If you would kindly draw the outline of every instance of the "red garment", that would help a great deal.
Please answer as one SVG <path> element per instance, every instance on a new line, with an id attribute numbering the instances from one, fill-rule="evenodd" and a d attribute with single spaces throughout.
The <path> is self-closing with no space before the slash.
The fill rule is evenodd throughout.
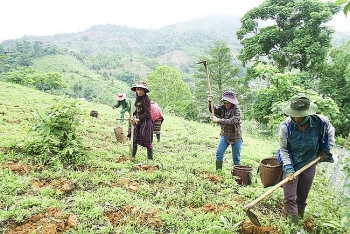
<path id="1" fill-rule="evenodd" d="M 151 117 L 153 122 L 157 119 L 161 117 L 163 117 L 163 115 L 160 107 L 155 101 L 151 100 Z"/>

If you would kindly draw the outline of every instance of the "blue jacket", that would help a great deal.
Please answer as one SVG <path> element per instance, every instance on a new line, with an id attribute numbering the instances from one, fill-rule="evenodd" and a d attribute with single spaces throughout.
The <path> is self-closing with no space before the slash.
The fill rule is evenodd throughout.
<path id="1" fill-rule="evenodd" d="M 279 149 L 277 153 L 277 158 L 280 163 L 282 162 L 284 172 L 288 168 L 293 168 L 297 170 L 311 161 L 316 158 L 318 153 L 322 151 L 330 153 L 331 149 L 335 144 L 335 130 L 334 128 L 326 116 L 320 115 L 310 115 L 310 121 L 315 120 L 320 120 L 321 126 L 319 130 L 318 145 L 317 149 L 314 153 L 314 156 L 303 161 L 299 163 L 299 158 L 294 158 L 299 156 L 293 155 L 293 151 L 291 149 L 291 141 L 290 139 L 295 127 L 291 121 L 291 117 L 287 117 L 285 121 L 280 124 L 279 133 Z M 295 165 L 295 161 L 296 160 L 298 165 Z M 332 158 L 329 160 L 331 161 L 334 159 Z"/>

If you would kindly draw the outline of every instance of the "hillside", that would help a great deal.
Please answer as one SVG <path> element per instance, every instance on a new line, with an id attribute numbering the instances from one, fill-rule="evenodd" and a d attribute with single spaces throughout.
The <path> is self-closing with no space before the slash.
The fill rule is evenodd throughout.
<path id="1" fill-rule="evenodd" d="M 114 54 L 118 55 L 124 59 L 122 69 L 130 71 L 143 77 L 149 72 L 153 70 L 159 65 L 164 64 L 175 67 L 187 74 L 192 73 L 196 67 L 196 63 L 199 57 L 204 54 L 208 47 L 218 40 L 226 41 L 234 53 L 238 52 L 240 46 L 235 34 L 240 24 L 239 19 L 231 16 L 219 15 L 213 15 L 211 16 L 167 26 L 157 29 L 148 29 L 150 30 L 132 28 L 115 25 L 96 25 L 85 31 L 76 33 L 37 37 L 33 36 L 25 36 L 21 39 L 32 42 L 39 41 L 46 43 L 52 43 L 75 53 L 80 53 L 86 55 L 91 55 L 102 54 L 108 56 Z M 6 46 L 12 43 L 11 41 L 5 41 L 1 44 Z M 130 60 L 140 63 L 129 65 Z M 133 69 L 138 66 L 140 69 Z"/>
<path id="2" fill-rule="evenodd" d="M 99 97 L 107 101 L 112 104 L 116 104 L 115 98 L 119 92 L 125 92 L 129 96 L 133 95 L 132 91 L 131 91 L 129 86 L 117 79 L 107 80 L 93 70 L 88 69 L 84 64 L 75 57 L 70 55 L 48 55 L 41 58 L 33 60 L 32 67 L 37 70 L 48 72 L 58 72 L 63 75 L 63 79 L 69 84 L 67 85 L 73 89 L 78 86 L 81 90 L 81 97 L 91 100 L 95 100 L 98 101 Z"/>
<path id="3" fill-rule="evenodd" d="M 166 26 L 159 29 L 139 29 L 116 25 L 95 25 L 85 31 L 67 34 L 61 34 L 42 36 L 24 36 L 20 39 L 32 42 L 41 42 L 43 46 L 49 43 L 56 45 L 78 59 L 89 69 L 109 79 L 117 79 L 123 81 L 129 85 L 135 80 L 141 79 L 145 77 L 158 66 L 165 65 L 179 69 L 183 75 L 183 79 L 190 84 L 193 83 L 193 75 L 197 70 L 196 64 L 201 56 L 205 55 L 210 46 L 216 41 L 221 40 L 227 42 L 231 49 L 232 53 L 233 63 L 237 66 L 241 68 L 241 76 L 245 75 L 245 70 L 236 56 L 241 48 L 241 46 L 236 36 L 236 32 L 240 25 L 240 19 L 235 17 L 224 15 L 212 15 L 206 17 Z M 345 43 L 350 39 L 350 33 L 335 32 L 333 35 L 332 45 L 336 47 Z M 1 45 L 7 48 L 17 41 L 14 40 L 2 41 Z"/>
<path id="4" fill-rule="evenodd" d="M 96 25 L 83 32 L 36 37 L 32 36 L 23 36 L 23 44 L 11 40 L 2 42 L 5 47 L 16 46 L 19 51 L 25 46 L 25 51 L 35 58 L 31 61 L 27 61 L 26 66 L 31 65 L 34 69 L 49 72 L 59 72 L 70 87 L 63 91 L 75 97 L 83 97 L 91 100 L 100 97 L 113 104 L 116 93 L 125 92 L 130 96 L 130 87 L 138 80 L 144 79 L 151 72 L 161 65 L 166 65 L 179 69 L 184 80 L 193 90 L 195 85 L 194 73 L 197 72 L 197 62 L 214 42 L 218 40 L 225 40 L 232 49 L 233 55 L 238 53 L 239 43 L 235 37 L 235 32 L 239 26 L 239 19 L 227 16 L 213 15 L 213 16 L 167 26 L 157 30 L 148 30 L 131 28 L 114 25 Z M 28 59 L 24 55 L 16 60 L 21 61 Z M 234 58 L 234 63 L 240 66 L 240 62 Z M 11 66 L 11 56 L 6 62 Z M 47 55 L 42 51 L 52 51 Z M 31 51 L 40 51 L 41 55 Z M 22 53 L 17 53 L 13 56 L 20 56 Z M 30 42 L 32 48 L 28 48 Z"/>
<path id="5" fill-rule="evenodd" d="M 67 233 L 267 233 L 288 233 L 289 228 L 288 223 L 283 217 L 281 188 L 253 208 L 263 227 L 249 226 L 248 218 L 243 210 L 244 206 L 265 192 L 256 173 L 261 159 L 273 156 L 277 146 L 276 139 L 268 139 L 258 134 L 258 128 L 251 123 L 244 123 L 242 158 L 242 164 L 253 167 L 252 184 L 248 186 L 240 186 L 231 176 L 231 166 L 230 149 L 226 152 L 223 171 L 219 174 L 215 173 L 214 156 L 217 144 L 219 130 L 218 126 L 188 121 L 165 113 L 160 142 L 154 142 L 154 162 L 146 161 L 146 150 L 140 146 L 134 162 L 128 159 L 130 142 L 118 143 L 114 135 L 113 129 L 120 125 L 126 133 L 127 125 L 114 122 L 120 112 L 100 103 L 79 102 L 86 112 L 81 118 L 82 124 L 78 131 L 83 138 L 88 157 L 82 164 L 63 167 L 49 167 L 34 163 L 33 158 L 22 153 L 21 148 L 27 137 L 27 131 L 33 123 L 33 114 L 41 112 L 46 104 L 56 102 L 54 96 L 13 84 L 0 82 L 0 139 L 0 232 L 7 233 L 23 232 L 30 233 L 34 231 L 47 233 L 54 230 Z M 339 220 L 345 208 L 334 202 L 335 192 L 328 183 L 320 166 L 309 200 L 308 208 L 304 224 L 307 231 L 316 230 L 322 233 L 335 233 L 339 230 L 323 224 L 327 222 Z M 98 110 L 99 116 L 95 118 L 89 116 L 90 110 Z"/>

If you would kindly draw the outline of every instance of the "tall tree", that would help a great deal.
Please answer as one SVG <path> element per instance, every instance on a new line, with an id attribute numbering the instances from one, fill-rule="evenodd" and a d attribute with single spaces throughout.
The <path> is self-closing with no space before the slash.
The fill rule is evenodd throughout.
<path id="1" fill-rule="evenodd" d="M 312 73 L 321 70 L 326 58 L 328 50 L 331 46 L 331 34 L 335 31 L 324 25 L 341 9 L 330 2 L 323 2 L 319 0 L 267 0 L 258 7 L 254 8 L 245 14 L 241 19 L 242 26 L 237 32 L 237 36 L 243 46 L 238 56 L 244 67 L 249 62 L 257 63 L 261 61 L 267 62 L 278 67 L 280 72 L 289 71 L 295 69 Z"/>
<path id="2" fill-rule="evenodd" d="M 206 60 L 208 64 L 208 71 L 210 75 L 210 81 L 212 88 L 212 92 L 220 94 L 229 87 L 232 89 L 237 86 L 238 80 L 238 75 L 240 72 L 240 68 L 234 67 L 233 63 L 232 54 L 231 50 L 227 43 L 223 41 L 216 41 L 213 45 L 209 46 L 208 55 L 203 57 L 202 60 Z M 201 78 L 205 78 L 202 82 L 206 84 L 206 78 L 200 75 Z M 204 68 L 201 66 L 198 70 L 202 72 Z"/>
<path id="3" fill-rule="evenodd" d="M 158 67 L 152 72 L 148 75 L 146 79 L 148 86 L 151 91 L 149 94 L 150 98 L 157 102 L 160 106 L 166 109 L 168 113 L 173 113 L 180 116 L 184 116 L 186 111 L 186 106 L 190 103 L 191 99 L 191 94 L 190 89 L 186 83 L 182 80 L 181 75 L 179 71 L 166 65 Z"/>
<path id="4" fill-rule="evenodd" d="M 214 101 L 217 102 L 221 96 L 224 91 L 229 90 L 236 92 L 236 93 L 241 91 L 241 87 L 239 83 L 239 77 L 240 69 L 234 66 L 231 49 L 226 42 L 222 41 L 215 41 L 213 45 L 209 46 L 207 54 L 201 57 L 200 61 L 207 60 L 208 68 L 208 73 L 210 80 L 210 86 L 211 90 L 214 95 Z M 198 107 L 203 113 L 207 113 L 207 103 L 206 101 L 208 93 L 208 88 L 205 70 L 203 65 L 201 64 L 197 66 L 198 71 L 195 75 L 196 80 L 196 86 L 195 95 Z M 206 116 L 205 114 L 201 115 Z"/>

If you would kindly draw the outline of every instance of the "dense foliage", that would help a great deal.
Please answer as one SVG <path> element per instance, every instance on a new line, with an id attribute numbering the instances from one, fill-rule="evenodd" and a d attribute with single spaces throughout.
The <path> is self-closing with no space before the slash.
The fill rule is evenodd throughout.
<path id="1" fill-rule="evenodd" d="M 83 140 L 78 134 L 77 128 L 80 126 L 83 110 L 81 106 L 79 106 L 78 101 L 66 98 L 64 97 L 59 97 L 51 104 L 34 114 L 35 120 L 30 129 L 27 139 L 24 144 L 23 149 L 28 155 L 32 156 L 35 162 L 45 165 L 54 166 L 56 167 L 62 165 L 66 166 L 71 164 L 80 163 L 85 160 Z"/>
<path id="2" fill-rule="evenodd" d="M 251 108 L 246 111 L 247 117 L 268 125 L 270 129 L 274 129 L 284 116 L 281 109 L 292 95 L 299 92 L 307 93 L 318 106 L 318 113 L 326 115 L 330 118 L 337 130 L 338 143 L 344 142 L 349 133 L 349 117 L 348 96 L 343 92 L 348 92 L 347 82 L 349 75 L 346 69 L 349 65 L 346 46 L 335 49 L 329 54 L 331 46 L 331 35 L 335 32 L 325 25 L 341 8 L 330 2 L 325 2 L 309 0 L 282 1 L 274 0 L 264 1 L 260 6 L 248 11 L 241 20 L 242 26 L 236 33 L 243 46 L 238 57 L 244 65 L 251 64 L 244 79 L 245 84 L 253 84 L 260 80 L 266 81 L 266 86 L 256 90 L 256 94 Z M 263 67 L 262 63 L 272 66 Z M 261 27 L 264 23 L 268 25 Z"/>
<path id="3" fill-rule="evenodd" d="M 256 62 L 263 61 L 273 62 L 278 68 L 280 72 L 295 70 L 313 72 L 321 70 L 326 58 L 327 52 L 331 45 L 331 35 L 334 31 L 323 24 L 327 23 L 340 8 L 335 6 L 331 3 L 311 0 L 295 0 L 291 1 L 269 0 L 263 2 L 260 6 L 252 9 L 241 18 L 242 26 L 237 32 L 237 36 L 244 48 L 240 51 L 239 58 L 245 66 L 250 61 Z M 262 27 L 260 22 L 271 21 L 269 26 Z"/>
<path id="4" fill-rule="evenodd" d="M 320 92 L 325 95 L 333 99 L 338 105 L 340 110 L 339 117 L 339 121 L 335 125 L 336 128 L 339 135 L 345 137 L 350 133 L 350 97 L 349 93 L 350 87 L 350 41 L 348 43 L 342 46 L 333 49 L 330 53 L 330 61 L 332 62 L 325 65 L 324 72 L 320 76 L 319 84 Z"/>
<path id="5" fill-rule="evenodd" d="M 59 90 L 67 87 L 67 83 L 63 81 L 61 74 L 57 72 L 53 72 L 47 73 L 43 71 L 37 71 L 30 67 L 19 67 L 18 70 L 13 71 L 0 74 L 0 77 L 3 77 L 4 81 L 20 84 L 26 86 L 33 87 L 39 90 L 47 91 L 54 90 Z"/>
<path id="6" fill-rule="evenodd" d="M 181 79 L 181 75 L 179 71 L 175 69 L 168 66 L 161 66 L 156 68 L 156 70 L 152 72 L 147 76 L 146 80 L 151 91 L 149 95 L 151 99 L 155 100 L 166 112 L 174 114 L 180 116 L 184 116 L 186 113 L 186 108 L 190 103 L 192 99 L 190 90 L 187 84 Z"/>
<path id="7" fill-rule="evenodd" d="M 283 73 L 278 73 L 276 67 L 274 67 L 262 64 L 259 64 L 253 68 L 255 73 L 259 77 L 269 80 L 270 84 L 268 87 L 258 89 L 256 93 L 256 99 L 250 111 L 245 112 L 248 119 L 254 119 L 259 121 L 260 123 L 267 124 L 271 130 L 276 130 L 279 124 L 285 117 L 285 116 L 282 110 L 287 104 L 288 100 L 296 93 L 304 93 L 310 96 L 311 101 L 317 104 L 318 108 L 317 113 L 328 116 L 332 121 L 332 123 L 338 123 L 340 120 L 339 110 L 337 105 L 333 99 L 327 97 L 323 97 L 313 90 L 305 88 L 304 86 L 299 86 L 297 82 L 300 78 L 300 73 L 293 73 L 289 72 Z"/>

